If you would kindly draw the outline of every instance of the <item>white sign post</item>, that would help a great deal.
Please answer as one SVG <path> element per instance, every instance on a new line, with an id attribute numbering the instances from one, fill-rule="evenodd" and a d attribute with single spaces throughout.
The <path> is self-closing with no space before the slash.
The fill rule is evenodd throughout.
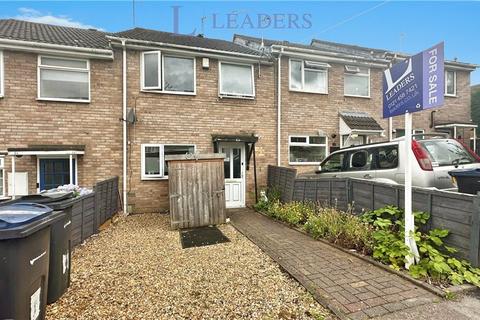
<path id="1" fill-rule="evenodd" d="M 414 165 L 412 147 L 412 113 L 444 105 L 444 47 L 442 42 L 435 46 L 401 62 L 384 71 L 383 80 L 383 118 L 389 118 L 399 115 L 405 114 L 405 143 L 404 147 L 405 157 L 405 201 L 404 205 L 405 229 L 405 236 L 404 241 L 410 252 L 405 258 L 405 266 L 407 270 L 414 262 L 419 260 L 419 255 L 414 236 L 415 229 L 414 216 L 412 210 L 412 166 Z M 423 171 L 427 169 L 422 167 Z"/>

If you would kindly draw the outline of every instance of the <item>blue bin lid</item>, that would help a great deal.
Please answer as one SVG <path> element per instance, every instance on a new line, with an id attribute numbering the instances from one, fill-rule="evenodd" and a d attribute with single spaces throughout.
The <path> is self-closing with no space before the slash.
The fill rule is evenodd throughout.
<path id="1" fill-rule="evenodd" d="M 0 229 L 10 228 L 18 226 L 27 223 L 31 222 L 43 216 L 52 212 L 53 210 L 45 205 L 34 203 L 16 203 L 0 207 Z"/>
<path id="2" fill-rule="evenodd" d="M 450 176 L 457 177 L 480 177 L 480 168 L 473 168 L 469 169 L 463 169 L 453 170 L 448 172 Z"/>

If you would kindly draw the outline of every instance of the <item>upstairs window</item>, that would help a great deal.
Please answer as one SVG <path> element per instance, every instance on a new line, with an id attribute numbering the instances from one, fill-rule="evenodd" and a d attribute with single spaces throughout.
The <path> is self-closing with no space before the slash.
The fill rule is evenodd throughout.
<path id="1" fill-rule="evenodd" d="M 164 92 L 166 93 L 191 94 L 195 94 L 195 58 L 189 57 L 174 56 L 166 54 L 163 54 L 159 51 L 154 51 L 150 52 L 142 52 L 142 89 Z"/>
<path id="2" fill-rule="evenodd" d="M 457 88 L 456 81 L 456 72 L 454 71 L 445 70 L 445 95 L 450 96 L 456 96 L 456 86 Z"/>
<path id="3" fill-rule="evenodd" d="M 330 65 L 326 63 L 312 61 L 296 60 L 291 59 L 290 62 L 290 90 L 295 91 L 299 91 L 313 93 L 320 93 L 324 94 L 328 93 L 328 69 Z"/>
<path id="4" fill-rule="evenodd" d="M 327 136 L 290 136 L 289 141 L 289 164 L 318 164 L 326 158 L 327 152 Z"/>
<path id="5" fill-rule="evenodd" d="M 4 68 L 3 57 L 3 53 L 4 52 L 0 51 L 0 97 L 3 97 L 4 95 Z M 1 197 L 1 193 L 0 195 Z"/>
<path id="6" fill-rule="evenodd" d="M 39 56 L 38 75 L 38 98 L 46 100 L 71 101 L 76 102 L 90 102 L 90 68 L 88 60 L 84 60 L 65 58 Z"/>
<path id="7" fill-rule="evenodd" d="M 365 67 L 353 66 L 345 65 L 344 82 L 344 96 L 366 97 L 370 97 L 370 69 Z"/>
<path id="8" fill-rule="evenodd" d="M 219 65 L 219 95 L 225 97 L 253 98 L 255 96 L 254 79 L 254 68 L 252 64 L 243 64 L 220 62 Z"/>
<path id="9" fill-rule="evenodd" d="M 141 169 L 142 171 L 141 176 L 142 180 L 146 180 L 163 179 L 168 177 L 168 164 L 165 160 L 165 156 L 170 155 L 178 155 L 191 154 L 195 153 L 195 145 L 186 145 L 182 144 L 178 145 L 150 144 L 143 144 L 141 147 Z"/>

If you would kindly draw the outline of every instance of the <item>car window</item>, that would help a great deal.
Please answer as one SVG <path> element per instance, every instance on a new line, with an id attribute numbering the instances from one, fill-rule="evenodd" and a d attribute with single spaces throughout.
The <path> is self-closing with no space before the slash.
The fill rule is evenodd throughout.
<path id="1" fill-rule="evenodd" d="M 378 169 L 390 169 L 397 168 L 398 166 L 398 148 L 395 144 L 391 146 L 386 146 L 377 148 L 378 152 Z"/>
<path id="2" fill-rule="evenodd" d="M 476 162 L 475 158 L 458 142 L 452 139 L 446 140 L 431 140 L 419 141 L 420 144 L 428 153 L 434 166 L 443 166 L 452 165 L 458 162 L 458 164 L 467 164 Z"/>
<path id="3" fill-rule="evenodd" d="M 357 150 L 349 153 L 348 157 L 347 168 L 348 171 L 352 171 L 371 170 L 372 158 L 372 154 L 371 150 Z"/>
<path id="4" fill-rule="evenodd" d="M 337 172 L 342 171 L 343 166 L 343 162 L 345 154 L 346 153 L 340 152 L 342 153 L 333 154 L 322 164 L 321 169 L 322 172 Z"/>

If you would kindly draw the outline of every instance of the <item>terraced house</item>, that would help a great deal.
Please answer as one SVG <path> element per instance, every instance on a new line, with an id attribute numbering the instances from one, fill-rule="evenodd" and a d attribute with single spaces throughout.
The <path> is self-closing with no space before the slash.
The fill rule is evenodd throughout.
<path id="1" fill-rule="evenodd" d="M 91 186 L 98 180 L 117 175 L 122 178 L 122 202 L 133 212 L 150 212 L 168 209 L 168 168 L 165 155 L 204 152 L 225 152 L 225 192 L 228 207 L 241 207 L 254 201 L 255 179 L 259 187 L 265 185 L 267 164 L 291 165 L 302 171 L 313 170 L 328 153 L 337 148 L 391 138 L 402 134 L 402 119 L 382 120 L 382 72 L 389 64 L 406 57 L 392 52 L 314 40 L 307 45 L 235 35 L 233 41 L 227 41 L 175 34 L 138 28 L 116 33 L 112 33 L 47 25 L 14 20 L 0 20 L 0 118 L 0 197 L 30 193 L 68 183 Z M 416 132 L 443 130 L 467 140 L 473 136 L 475 127 L 470 120 L 470 73 L 476 66 L 449 60 L 446 64 L 446 106 L 434 113 L 413 116 Z"/>

